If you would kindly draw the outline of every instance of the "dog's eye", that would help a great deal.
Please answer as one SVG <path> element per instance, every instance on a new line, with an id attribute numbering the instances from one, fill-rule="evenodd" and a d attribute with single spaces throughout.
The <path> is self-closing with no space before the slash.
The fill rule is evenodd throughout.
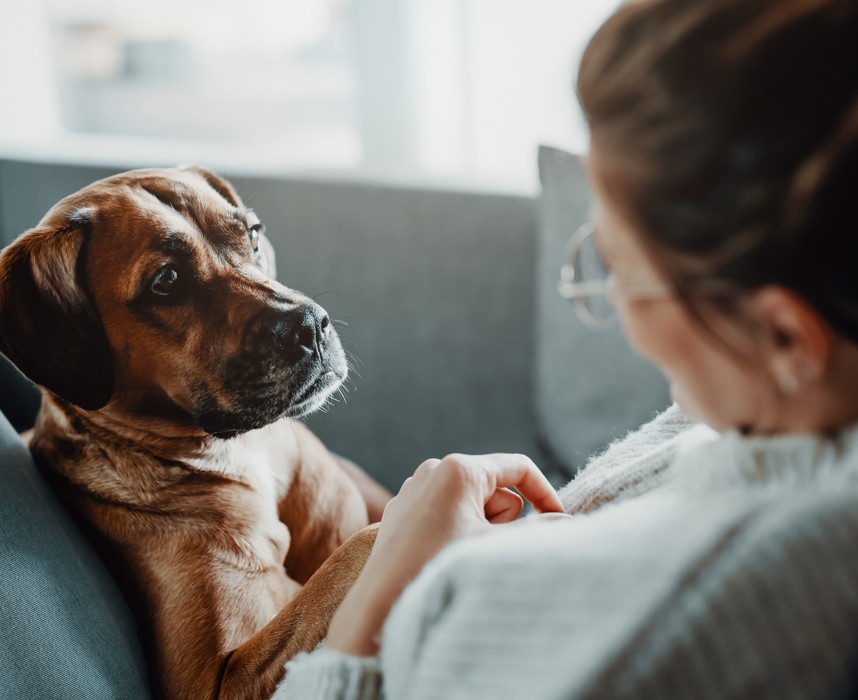
<path id="1" fill-rule="evenodd" d="M 166 296 L 172 294 L 176 289 L 179 278 L 179 273 L 175 266 L 169 264 L 162 267 L 157 273 L 153 279 L 151 285 L 151 291 L 156 294 L 162 296 Z"/>
<path id="2" fill-rule="evenodd" d="M 264 230 L 264 224 L 258 223 L 249 227 L 248 232 L 248 236 L 254 253 L 259 252 L 259 239 L 261 234 Z"/>

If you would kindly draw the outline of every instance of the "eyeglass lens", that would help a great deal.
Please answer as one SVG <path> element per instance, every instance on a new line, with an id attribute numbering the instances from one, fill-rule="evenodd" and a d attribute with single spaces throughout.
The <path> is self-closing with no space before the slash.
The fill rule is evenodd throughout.
<path id="1" fill-rule="evenodd" d="M 573 264 L 576 271 L 576 280 L 586 284 L 595 282 L 599 287 L 609 279 L 610 273 L 599 255 L 592 235 L 588 235 L 582 242 L 577 251 Z M 611 302 L 608 294 L 599 293 L 585 296 L 580 301 L 586 313 L 599 323 L 611 321 L 616 315 L 616 310 Z"/>

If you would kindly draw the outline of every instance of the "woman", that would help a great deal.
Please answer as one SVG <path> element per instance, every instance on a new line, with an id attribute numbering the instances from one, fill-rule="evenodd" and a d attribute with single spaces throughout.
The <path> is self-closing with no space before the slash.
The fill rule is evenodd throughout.
<path id="1" fill-rule="evenodd" d="M 529 460 L 515 455 L 451 456 L 422 464 L 385 511 L 376 548 L 362 575 L 332 621 L 326 647 L 293 660 L 276 698 L 383 698 L 832 697 L 849 692 L 858 645 L 858 173 L 858 3 L 854 0 L 638 0 L 622 6 L 593 37 L 581 63 L 577 90 L 592 132 L 588 168 L 595 199 L 592 230 L 576 234 L 560 291 L 578 302 L 605 291 L 616 307 L 629 342 L 665 373 L 677 405 L 596 459 L 557 496 Z M 603 279 L 580 279 L 579 252 L 594 242 L 611 273 Z M 515 487 L 543 513 L 566 511 L 573 516 L 536 516 L 513 523 L 521 502 L 506 487 Z"/>

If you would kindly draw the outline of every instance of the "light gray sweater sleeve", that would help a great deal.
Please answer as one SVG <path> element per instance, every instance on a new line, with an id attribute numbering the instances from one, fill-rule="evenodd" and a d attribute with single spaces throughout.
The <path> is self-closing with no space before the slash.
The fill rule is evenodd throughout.
<path id="1" fill-rule="evenodd" d="M 540 559 L 549 549 L 510 540 L 506 552 L 487 543 L 455 548 L 407 592 L 386 630 L 382 662 L 387 700 L 493 700 L 504 698 L 600 700 L 639 697 L 780 700 L 842 697 L 852 681 L 858 613 L 858 558 L 851 554 L 858 527 L 855 491 L 849 496 L 835 496 L 824 503 L 810 501 L 787 508 L 731 513 L 716 534 L 702 530 L 671 540 L 676 552 L 662 556 L 655 551 L 662 536 L 655 530 L 626 547 L 584 547 L 549 564 Z"/>
<path id="2" fill-rule="evenodd" d="M 323 646 L 310 653 L 302 653 L 286 664 L 287 677 L 272 696 L 272 700 L 376 700 L 380 699 L 381 677 L 377 657 L 366 658 L 347 655 Z"/>
<path id="3" fill-rule="evenodd" d="M 806 456 L 817 452 L 815 442 L 767 461 L 736 438 L 723 439 L 719 449 L 688 450 L 697 443 L 699 428 L 673 412 L 656 419 L 657 441 L 649 426 L 609 450 L 564 491 L 573 512 L 583 513 L 565 521 L 519 523 L 495 527 L 490 534 L 452 544 L 430 563 L 397 601 L 384 628 L 380 659 L 359 659 L 325 649 L 294 659 L 277 700 L 492 700 L 505 698 L 598 700 L 637 697 L 783 700 L 842 697 L 855 678 L 854 658 L 858 648 L 858 559 L 854 551 L 858 535 L 858 467 L 849 462 L 858 452 L 849 452 L 843 464 L 813 466 Z M 684 469 L 666 466 L 678 453 L 692 482 L 683 481 Z M 741 481 L 739 462 L 750 468 L 751 482 Z M 724 453 L 732 445 L 742 454 Z"/>
<path id="4" fill-rule="evenodd" d="M 645 697 L 780 700 L 840 697 L 851 681 L 858 614 L 858 557 L 853 556 L 858 526 L 858 490 L 821 497 L 814 494 L 782 506 L 771 503 L 694 505 L 659 518 L 668 502 L 659 497 L 574 519 L 567 524 L 543 523 L 517 526 L 451 546 L 429 565 L 397 602 L 384 629 L 380 663 L 323 650 L 294 659 L 277 700 L 493 700 L 507 698 L 596 700 Z M 636 530 L 632 525 L 644 516 L 652 526 Z"/>

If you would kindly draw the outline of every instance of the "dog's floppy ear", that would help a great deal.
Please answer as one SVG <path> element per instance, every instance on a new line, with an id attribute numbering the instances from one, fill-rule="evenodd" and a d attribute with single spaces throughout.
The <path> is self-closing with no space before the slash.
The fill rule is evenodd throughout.
<path id="1" fill-rule="evenodd" d="M 41 226 L 24 233 L 0 254 L 0 350 L 32 381 L 68 401 L 88 410 L 99 409 L 108 402 L 113 392 L 113 366 L 109 344 L 97 315 L 89 301 L 84 286 L 86 235 L 92 212 L 83 208 L 69 215 L 67 227 Z"/>

